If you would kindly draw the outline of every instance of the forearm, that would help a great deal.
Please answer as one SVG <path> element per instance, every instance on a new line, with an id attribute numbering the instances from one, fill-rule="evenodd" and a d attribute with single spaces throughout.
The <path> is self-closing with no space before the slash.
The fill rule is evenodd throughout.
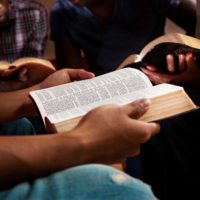
<path id="1" fill-rule="evenodd" d="M 71 136 L 61 135 L 56 134 L 54 135 L 32 136 L 12 137 L 0 137 L 0 183 L 1 187 L 7 187 L 20 182 L 33 180 L 34 178 L 45 176 L 53 172 L 65 169 L 66 168 L 82 164 L 85 161 L 82 158 L 83 151 L 81 147 L 81 143 L 79 139 L 75 137 Z"/>
<path id="2" fill-rule="evenodd" d="M 67 68 L 71 68 L 78 69 L 82 68 L 83 64 L 83 58 L 82 60 L 80 49 L 75 46 L 70 40 L 66 40 L 64 41 L 56 41 L 55 43 L 56 59 L 57 63 L 57 67 L 58 69 Z"/>
<path id="3" fill-rule="evenodd" d="M 17 90 L 12 92 L 1 92 L 0 95 L 0 108 L 1 112 L 0 119 L 0 123 L 4 123 L 4 122 L 13 120 L 18 119 L 22 117 L 26 117 L 36 115 L 37 113 L 34 105 L 28 94 L 29 94 L 30 91 L 33 90 L 37 89 L 37 85 L 34 86 L 26 89 L 21 90 Z"/>

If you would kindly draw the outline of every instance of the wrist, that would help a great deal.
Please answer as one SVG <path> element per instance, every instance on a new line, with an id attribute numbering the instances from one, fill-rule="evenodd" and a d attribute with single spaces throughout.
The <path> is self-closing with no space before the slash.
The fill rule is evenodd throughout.
<path id="1" fill-rule="evenodd" d="M 89 159 L 90 155 L 91 154 L 88 155 L 85 150 L 85 146 L 81 136 L 80 138 L 72 129 L 72 131 L 61 133 L 56 134 L 57 139 L 58 143 L 58 150 L 60 153 L 59 157 L 61 160 L 59 161 L 58 159 L 58 164 L 60 161 L 60 168 L 63 169 L 80 165 L 88 163 L 92 160 Z"/>

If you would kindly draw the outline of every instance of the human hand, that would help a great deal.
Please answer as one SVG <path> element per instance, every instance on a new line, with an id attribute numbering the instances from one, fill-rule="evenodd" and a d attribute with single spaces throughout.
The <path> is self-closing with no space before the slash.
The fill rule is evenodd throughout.
<path id="1" fill-rule="evenodd" d="M 110 164 L 115 163 L 122 160 L 128 156 L 133 155 L 137 155 L 140 151 L 140 145 L 150 139 L 154 135 L 159 132 L 160 128 L 159 124 L 153 123 L 147 123 L 136 119 L 140 118 L 148 109 L 150 104 L 150 101 L 146 99 L 142 99 L 126 105 L 121 106 L 117 105 L 105 105 L 95 109 L 89 112 L 72 131 L 72 134 L 77 136 L 81 140 L 85 150 L 83 158 L 85 160 L 104 163 Z"/>
<path id="2" fill-rule="evenodd" d="M 22 89 L 31 86 L 27 80 L 27 74 L 26 76 L 27 70 L 26 68 L 21 68 L 14 73 L 10 75 L 6 76 L 2 76 L 2 74 L 0 74 L 0 92 L 7 92 Z"/>
<path id="3" fill-rule="evenodd" d="M 28 66 L 18 67 L 12 66 L 7 69 L 4 69 L 3 62 L 0 63 L 2 69 L 0 69 L 0 91 L 3 92 L 7 92 L 22 89 L 30 87 L 39 83 L 45 79 L 47 77 L 54 72 L 55 72 L 55 69 L 52 65 L 52 68 L 48 67 L 40 67 L 36 65 L 35 67 Z"/>
<path id="4" fill-rule="evenodd" d="M 66 83 L 68 83 L 73 81 L 86 79 L 93 78 L 95 75 L 93 73 L 85 71 L 84 69 L 64 69 L 57 71 L 49 76 L 37 86 L 40 87 L 37 89 L 41 89 L 50 87 Z"/>
<path id="5" fill-rule="evenodd" d="M 156 84 L 165 83 L 170 83 L 187 85 L 191 85 L 196 86 L 200 85 L 199 77 L 200 73 L 200 69 L 196 63 L 196 59 L 193 55 L 192 53 L 188 53 L 185 55 L 179 55 L 179 65 L 177 70 L 175 67 L 174 58 L 170 55 L 167 56 L 167 60 L 168 72 L 170 73 L 164 73 L 160 71 L 156 67 L 152 66 L 150 66 L 142 67 L 141 69 L 149 78 L 152 82 Z"/>

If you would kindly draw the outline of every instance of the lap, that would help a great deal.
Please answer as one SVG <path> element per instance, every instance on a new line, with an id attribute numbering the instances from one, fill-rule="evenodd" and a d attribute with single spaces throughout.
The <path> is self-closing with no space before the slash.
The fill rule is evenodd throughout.
<path id="1" fill-rule="evenodd" d="M 38 179 L 31 183 L 24 183 L 20 184 L 13 188 L 7 191 L 0 192 L 0 199 L 2 200 L 6 199 L 13 200 L 18 199 L 23 200 L 61 199 L 67 199 L 74 200 L 72 199 L 92 200 L 109 199 L 121 200 L 125 199 L 140 200 L 145 200 L 154 199 L 154 197 L 149 186 L 141 181 L 133 178 L 127 175 L 122 172 L 110 167 L 102 165 L 84 165 L 61 171 L 44 178 Z"/>
<path id="2" fill-rule="evenodd" d="M 153 190 L 157 196 L 161 199 L 192 199 L 196 196 L 199 196 L 198 188 L 199 188 L 195 182 L 199 182 L 200 176 L 199 170 L 200 168 L 199 161 L 200 147 L 199 143 L 200 139 L 200 110 L 196 110 L 189 113 L 166 120 L 161 122 L 161 132 L 144 145 L 141 152 L 143 171 L 144 182 L 145 181 L 152 185 Z"/>

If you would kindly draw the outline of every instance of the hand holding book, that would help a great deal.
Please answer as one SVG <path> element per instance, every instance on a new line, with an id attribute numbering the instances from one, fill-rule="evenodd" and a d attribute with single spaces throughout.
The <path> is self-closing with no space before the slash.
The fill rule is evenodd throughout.
<path id="1" fill-rule="evenodd" d="M 182 64 L 180 64 L 178 69 L 179 71 L 177 74 L 174 69 L 173 59 L 168 59 L 169 66 L 173 66 L 169 70 L 170 73 L 164 73 L 157 68 L 153 66 L 149 66 L 143 67 L 141 69 L 149 78 L 152 82 L 156 84 L 165 83 L 170 83 L 182 85 L 195 86 L 195 87 L 200 86 L 200 78 L 199 80 L 200 74 L 200 68 L 199 64 L 196 63 L 196 60 L 195 55 L 194 57 L 192 53 L 187 53 L 183 58 Z"/>
<path id="2" fill-rule="evenodd" d="M 54 67 L 49 61 L 39 58 L 28 57 L 24 57 L 16 60 L 14 62 L 10 63 L 6 61 L 1 61 L 0 64 L 0 91 L 11 91 L 24 88 L 29 87 L 42 81 L 43 80 L 52 73 L 56 71 Z"/>
<path id="3" fill-rule="evenodd" d="M 74 128 L 85 114 L 96 107 L 107 104 L 117 104 L 121 105 L 126 104 L 141 98 L 151 98 L 152 104 L 148 112 L 142 116 L 141 120 L 146 121 L 156 121 L 197 108 L 185 92 L 182 87 L 168 84 L 161 84 L 154 87 L 146 75 L 137 69 L 126 68 L 119 70 L 87 80 L 84 80 L 52 87 L 47 89 L 32 91 L 30 95 L 36 104 L 39 110 L 46 128 L 50 132 L 62 132 Z"/>
<path id="4" fill-rule="evenodd" d="M 160 37 L 152 41 L 143 48 L 139 55 L 133 54 L 126 58 L 118 68 L 129 67 L 138 68 L 144 72 L 149 78 L 152 82 L 156 84 L 165 83 L 170 83 L 186 85 L 199 86 L 200 84 L 199 78 L 200 70 L 200 40 L 189 36 L 177 33 L 172 33 Z"/>

